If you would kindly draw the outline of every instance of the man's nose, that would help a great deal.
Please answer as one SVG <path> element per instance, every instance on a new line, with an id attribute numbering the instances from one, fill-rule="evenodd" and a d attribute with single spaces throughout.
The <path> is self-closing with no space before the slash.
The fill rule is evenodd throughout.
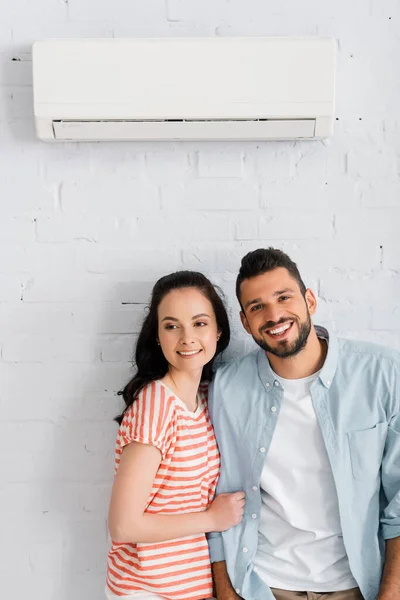
<path id="1" fill-rule="evenodd" d="M 282 318 L 282 312 L 279 307 L 270 307 L 266 306 L 264 309 L 264 315 L 265 323 L 267 327 L 272 327 L 278 323 Z"/>

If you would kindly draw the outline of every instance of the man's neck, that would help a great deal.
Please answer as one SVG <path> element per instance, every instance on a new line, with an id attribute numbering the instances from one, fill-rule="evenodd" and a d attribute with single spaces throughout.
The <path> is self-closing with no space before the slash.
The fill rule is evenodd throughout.
<path id="1" fill-rule="evenodd" d="M 327 350 L 327 345 L 326 341 L 318 338 L 314 326 L 312 328 L 305 347 L 297 355 L 286 358 L 281 358 L 270 353 L 266 353 L 271 366 L 275 373 L 281 377 L 287 379 L 299 379 L 307 377 L 315 373 L 321 369 L 325 361 Z"/>

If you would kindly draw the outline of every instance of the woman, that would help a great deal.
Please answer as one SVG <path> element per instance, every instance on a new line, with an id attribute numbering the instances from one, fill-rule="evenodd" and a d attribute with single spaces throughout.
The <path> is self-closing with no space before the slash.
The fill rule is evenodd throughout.
<path id="1" fill-rule="evenodd" d="M 205 532 L 225 530 L 239 523 L 243 515 L 244 493 L 221 494 L 213 501 L 219 470 L 219 454 L 206 406 L 207 383 L 211 379 L 213 358 L 228 346 L 230 335 L 228 318 L 222 301 L 208 279 L 199 272 L 181 271 L 163 277 L 154 286 L 148 314 L 144 321 L 136 346 L 136 375 L 123 391 L 126 408 L 117 420 L 120 424 L 116 445 L 116 473 L 109 510 L 109 529 L 113 544 L 109 555 L 106 592 L 108 598 L 120 598 L 132 600 L 201 600 L 212 596 L 211 571 Z"/>

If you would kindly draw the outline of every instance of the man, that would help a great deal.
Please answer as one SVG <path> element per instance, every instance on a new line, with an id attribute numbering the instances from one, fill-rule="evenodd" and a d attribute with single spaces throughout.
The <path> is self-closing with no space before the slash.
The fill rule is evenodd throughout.
<path id="1" fill-rule="evenodd" d="M 400 600 L 400 359 L 398 353 L 372 344 L 338 339 L 321 327 L 314 327 L 311 320 L 317 305 L 313 292 L 305 287 L 295 263 L 279 249 L 257 249 L 243 258 L 236 285 L 242 324 L 260 348 L 242 359 L 231 362 L 217 370 L 210 393 L 209 408 L 222 459 L 218 493 L 244 490 L 246 494 L 245 516 L 241 524 L 221 534 L 210 534 L 209 543 L 217 600 L 293 600 L 301 598 L 311 600 Z"/>

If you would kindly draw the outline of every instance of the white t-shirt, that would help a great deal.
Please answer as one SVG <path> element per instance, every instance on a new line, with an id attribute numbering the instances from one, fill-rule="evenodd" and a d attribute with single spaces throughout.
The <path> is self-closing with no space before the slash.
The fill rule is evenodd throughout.
<path id="1" fill-rule="evenodd" d="M 258 547 L 254 563 L 256 573 L 271 587 L 294 591 L 332 592 L 358 587 L 352 576 L 342 537 L 337 495 L 329 460 L 311 400 L 310 388 L 318 373 L 309 377 L 296 380 L 288 380 L 276 376 L 284 388 L 282 405 L 261 478 L 262 507 L 260 517 Z"/>

